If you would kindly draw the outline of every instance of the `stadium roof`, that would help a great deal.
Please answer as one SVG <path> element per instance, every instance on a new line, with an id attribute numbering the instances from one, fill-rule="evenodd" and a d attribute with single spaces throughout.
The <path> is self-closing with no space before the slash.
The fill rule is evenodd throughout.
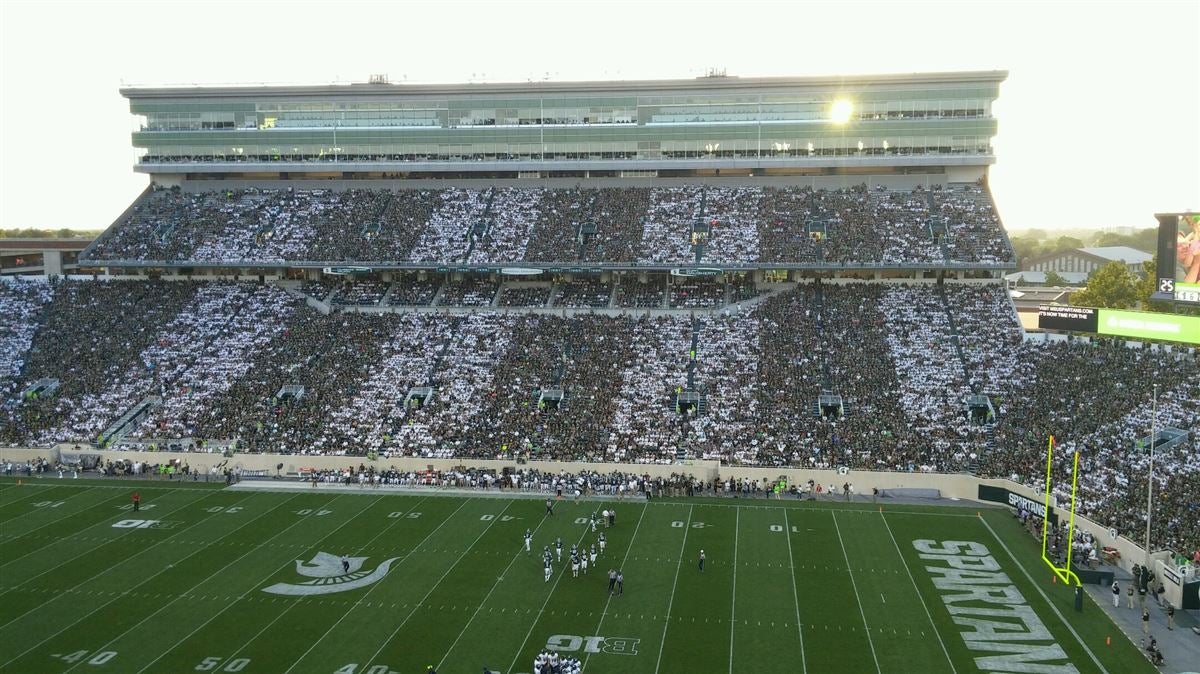
<path id="1" fill-rule="evenodd" d="M 1145 262 L 1151 260 L 1153 256 L 1149 253 L 1126 246 L 1112 246 L 1108 247 L 1096 247 L 1078 248 L 1079 251 L 1112 261 L 1120 261 L 1128 264 Z"/>
<path id="2" fill-rule="evenodd" d="M 639 91 L 787 88 L 822 88 L 890 84 L 916 85 L 973 82 L 997 83 L 1006 79 L 1009 72 L 1002 70 L 978 71 L 799 77 L 759 77 L 711 76 L 688 79 L 579 81 L 538 81 L 495 83 L 452 83 L 430 84 L 388 83 L 353 83 L 302 85 L 242 84 L 135 86 L 121 88 L 119 93 L 128 98 L 148 98 L 190 96 L 211 96 L 230 97 L 275 95 L 282 96 L 412 94 L 430 95 L 447 94 L 473 94 L 599 92 L 609 91 L 627 93 Z"/>

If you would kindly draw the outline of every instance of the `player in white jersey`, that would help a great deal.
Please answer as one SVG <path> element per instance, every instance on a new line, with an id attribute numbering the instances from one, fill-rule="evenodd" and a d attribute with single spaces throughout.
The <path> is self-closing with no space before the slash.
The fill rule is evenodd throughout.
<path id="1" fill-rule="evenodd" d="M 606 538 L 603 532 L 601 532 L 598 538 L 599 550 L 602 555 L 604 551 L 606 546 Z"/>
<path id="2" fill-rule="evenodd" d="M 586 553 L 580 555 L 580 565 L 583 572 L 586 576 L 589 563 L 588 555 Z"/>
<path id="3" fill-rule="evenodd" d="M 593 533 L 595 533 L 597 529 L 597 513 L 593 512 L 590 519 L 591 531 Z"/>
<path id="4" fill-rule="evenodd" d="M 546 560 L 544 564 L 544 579 L 547 583 L 550 579 L 552 574 L 552 566 L 550 561 Z"/>
<path id="5" fill-rule="evenodd" d="M 527 529 L 524 535 L 525 550 L 528 556 L 531 554 L 531 545 L 533 536 L 531 530 Z"/>
<path id="6" fill-rule="evenodd" d="M 557 561 L 561 563 L 562 559 L 562 555 L 563 549 L 561 538 L 560 537 L 556 539 L 555 546 L 557 558 Z"/>
<path id="7" fill-rule="evenodd" d="M 597 549 L 594 543 L 590 548 L 589 554 L 590 564 L 595 565 L 597 557 Z"/>
<path id="8" fill-rule="evenodd" d="M 580 566 L 580 561 L 578 555 L 574 554 L 571 557 L 571 563 L 572 577 L 578 577 Z"/>

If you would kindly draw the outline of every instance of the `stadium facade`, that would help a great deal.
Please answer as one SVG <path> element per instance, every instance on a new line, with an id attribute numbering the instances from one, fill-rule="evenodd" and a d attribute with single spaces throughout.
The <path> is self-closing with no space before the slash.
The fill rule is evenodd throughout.
<path id="1" fill-rule="evenodd" d="M 441 85 L 371 84 L 121 89 L 136 119 L 133 143 L 140 153 L 138 169 L 164 181 L 167 176 L 265 176 L 342 177 L 485 175 L 500 177 L 597 174 L 602 175 L 793 175 L 925 171 L 949 174 L 952 181 L 974 181 L 994 159 L 990 142 L 997 126 L 991 110 L 1006 71 L 849 77 L 751 78 L 716 76 L 687 80 Z"/>

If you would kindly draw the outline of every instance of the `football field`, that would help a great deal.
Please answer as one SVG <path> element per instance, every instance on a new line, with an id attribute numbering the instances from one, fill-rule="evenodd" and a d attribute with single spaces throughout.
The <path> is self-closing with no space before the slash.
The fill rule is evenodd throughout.
<path id="1" fill-rule="evenodd" d="M 340 674 L 421 674 L 432 664 L 441 674 L 529 674 L 536 654 L 548 649 L 579 660 L 586 673 L 932 673 L 1018 672 L 1123 674 L 1156 671 L 1089 599 L 1077 614 L 1070 591 L 1052 582 L 1035 545 L 1007 510 L 861 503 L 715 499 L 560 502 L 548 517 L 542 499 L 501 495 L 455 496 L 381 489 L 265 491 L 213 485 L 46 479 L 0 481 L 0 672 L 238 672 Z M 595 566 L 573 578 L 568 560 L 570 546 L 590 547 L 597 539 L 588 522 L 591 512 L 611 505 L 618 515 Z M 541 551 L 560 537 L 565 551 L 545 581 Z M 623 571 L 624 594 L 608 594 L 608 569 Z M 141 512 L 131 512 L 130 494 L 141 491 Z M 532 553 L 524 551 L 525 529 L 533 530 Z"/>

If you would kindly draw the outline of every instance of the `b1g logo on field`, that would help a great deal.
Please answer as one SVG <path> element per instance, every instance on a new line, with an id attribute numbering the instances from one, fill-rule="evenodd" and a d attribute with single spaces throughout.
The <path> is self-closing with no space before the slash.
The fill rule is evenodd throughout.
<path id="1" fill-rule="evenodd" d="M 635 638 L 617 637 L 561 635 L 552 635 L 547 641 L 545 650 L 559 652 L 572 652 L 582 650 L 587 653 L 601 653 L 631 655 L 636 655 L 640 639 Z"/>
<path id="2" fill-rule="evenodd" d="M 268 593 L 290 596 L 308 596 L 328 594 L 352 590 L 370 585 L 382 579 L 389 570 L 390 566 L 398 557 L 385 560 L 373 571 L 368 572 L 360 570 L 367 557 L 358 557 L 348 558 L 348 569 L 344 568 L 340 557 L 324 552 L 318 552 L 308 564 L 296 559 L 295 564 L 297 574 L 315 579 L 296 584 L 286 583 L 277 583 L 262 590 Z"/>

